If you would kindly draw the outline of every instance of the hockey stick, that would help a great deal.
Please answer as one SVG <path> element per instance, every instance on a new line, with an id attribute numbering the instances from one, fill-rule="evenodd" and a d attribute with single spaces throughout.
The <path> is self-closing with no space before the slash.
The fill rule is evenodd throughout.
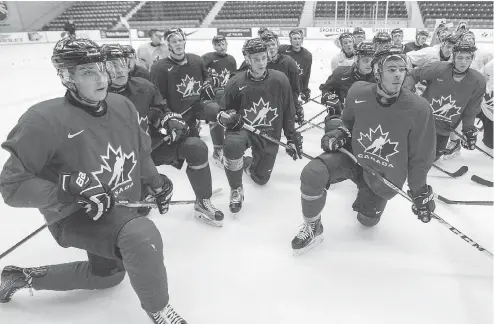
<path id="1" fill-rule="evenodd" d="M 0 260 L 12 252 L 27 241 L 29 240 L 40 232 L 47 227 L 47 224 L 44 224 L 14 245 L 0 255 Z M 119 201 L 114 204 L 118 206 L 137 207 L 148 207 L 157 208 L 156 203 L 143 201 L 144 202 L 137 202 Z M 191 204 L 195 203 L 195 200 L 184 200 L 182 201 L 171 201 L 169 205 L 176 205 Z M 212 191 L 213 194 L 221 192 L 223 188 L 218 188 Z"/>
<path id="2" fill-rule="evenodd" d="M 482 178 L 476 175 L 472 175 L 471 180 L 481 185 L 488 187 L 493 187 L 493 182 Z"/>
<path id="3" fill-rule="evenodd" d="M 151 149 L 154 150 L 161 145 L 171 137 L 167 135 L 163 128 L 162 128 L 158 131 L 163 135 L 165 135 L 165 137 L 164 137 L 154 145 L 153 145 Z M 188 108 L 179 114 L 182 116 L 183 116 L 194 107 L 196 103 L 194 103 Z"/>
<path id="4" fill-rule="evenodd" d="M 325 121 L 322 121 L 316 124 L 311 123 L 311 126 L 306 128 L 299 132 L 301 133 L 305 132 L 316 127 L 320 127 L 319 128 L 324 130 L 324 129 L 321 125 L 325 123 Z"/>
<path id="5" fill-rule="evenodd" d="M 435 196 L 438 200 L 443 202 L 447 204 L 469 205 L 483 205 L 490 206 L 494 205 L 494 201 L 465 201 L 451 200 L 446 198 L 446 197 L 439 195 L 435 195 Z"/>
<path id="6" fill-rule="evenodd" d="M 308 120 L 303 123 L 301 123 L 303 124 L 299 126 L 294 130 L 298 130 L 300 129 L 304 126 L 311 123 L 311 121 L 312 121 L 321 115 L 326 112 L 326 109 L 323 110 Z"/>
<path id="7" fill-rule="evenodd" d="M 357 159 L 354 155 L 343 148 L 338 149 L 343 153 L 350 157 L 353 161 L 359 165 L 365 170 L 380 180 L 393 190 L 404 198 L 413 203 L 413 200 L 402 190 L 390 182 L 371 168 L 365 165 L 359 163 Z M 438 222 L 446 227 L 453 233 L 461 237 L 464 241 L 468 243 L 479 251 L 487 255 L 492 259 L 493 258 L 493 254 L 467 236 L 436 214 L 431 212 L 433 218 L 435 218 Z"/>
<path id="8" fill-rule="evenodd" d="M 493 156 L 475 144 L 475 148 L 491 158 L 492 160 Z M 466 142 L 466 140 L 464 136 L 457 131 L 455 130 L 453 130 L 454 133 L 460 137 L 460 139 Z"/>
<path id="9" fill-rule="evenodd" d="M 432 166 L 444 173 L 453 178 L 456 178 L 461 176 L 468 172 L 468 168 L 467 166 L 463 166 L 461 167 L 456 171 L 452 173 L 447 171 L 440 167 L 435 164 L 432 165 Z"/>

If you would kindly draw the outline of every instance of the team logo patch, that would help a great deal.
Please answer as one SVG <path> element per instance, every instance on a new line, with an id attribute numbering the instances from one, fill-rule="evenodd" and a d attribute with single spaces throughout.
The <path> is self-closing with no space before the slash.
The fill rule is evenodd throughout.
<path id="1" fill-rule="evenodd" d="M 183 95 L 183 97 L 187 97 L 199 95 L 200 94 L 201 82 L 199 81 L 195 81 L 194 77 L 189 77 L 187 74 L 181 81 L 181 83 L 177 85 L 177 91 Z"/>
<path id="2" fill-rule="evenodd" d="M 297 68 L 299 72 L 299 75 L 302 75 L 303 74 L 303 70 L 300 66 L 300 64 L 296 61 L 295 61 Z"/>
<path id="3" fill-rule="evenodd" d="M 456 116 L 460 114 L 461 107 L 455 105 L 456 100 L 452 100 L 451 95 L 445 97 L 441 96 L 441 98 L 437 99 L 433 98 L 430 104 L 433 111 L 433 114 L 436 119 L 442 120 L 450 122 L 452 121 L 452 117 Z"/>
<path id="4" fill-rule="evenodd" d="M 106 155 L 101 155 L 102 162 L 100 170 L 92 172 L 93 177 L 98 181 L 99 185 L 103 182 L 109 185 L 113 192 L 116 198 L 119 194 L 131 188 L 134 184 L 131 174 L 137 163 L 134 152 L 127 153 L 123 152 L 121 147 L 113 148 L 111 144 L 108 144 Z"/>
<path id="5" fill-rule="evenodd" d="M 149 128 L 148 119 L 147 115 L 144 115 L 144 117 L 141 117 L 138 112 L 137 117 L 138 115 L 138 122 L 141 128 L 149 135 Z"/>
<path id="6" fill-rule="evenodd" d="M 360 158 L 369 159 L 374 161 L 385 166 L 393 167 L 388 158 L 398 153 L 397 147 L 399 143 L 391 141 L 389 137 L 389 132 L 383 132 L 381 125 L 378 125 L 375 129 L 369 128 L 369 133 L 364 134 L 360 131 L 360 137 L 358 141 L 364 149 L 364 153 L 359 155 Z"/>
<path id="7" fill-rule="evenodd" d="M 261 97 L 258 103 L 252 103 L 251 109 L 244 109 L 244 118 L 251 126 L 256 127 L 271 127 L 273 122 L 278 116 L 277 112 L 277 108 L 270 107 L 270 102 L 265 102 L 262 97 Z"/>
<path id="8" fill-rule="evenodd" d="M 217 78 L 218 80 L 218 84 L 220 84 L 220 87 L 225 87 L 230 77 L 230 70 L 229 72 L 227 68 L 224 69 L 219 72 L 215 69 L 211 68 L 209 68 L 209 72 L 213 78 Z"/>

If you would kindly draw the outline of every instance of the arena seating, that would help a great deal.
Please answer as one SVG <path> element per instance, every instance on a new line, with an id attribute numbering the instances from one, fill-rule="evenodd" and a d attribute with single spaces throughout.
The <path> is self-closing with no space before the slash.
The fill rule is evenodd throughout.
<path id="1" fill-rule="evenodd" d="M 453 22 L 456 27 L 459 21 L 465 20 L 467 23 L 469 28 L 478 28 L 482 29 L 486 28 L 493 29 L 493 2 L 475 1 L 449 1 L 444 2 L 436 1 L 419 1 L 418 3 L 424 24 L 425 27 L 430 28 L 434 28 L 436 19 L 445 19 L 449 22 Z"/>
<path id="2" fill-rule="evenodd" d="M 267 26 L 294 27 L 298 26 L 304 5 L 304 1 L 227 1 L 213 21 L 210 27 L 260 27 Z"/>
<path id="3" fill-rule="evenodd" d="M 115 26 L 120 21 L 119 17 L 128 14 L 140 1 L 82 1 L 73 3 L 75 4 L 43 28 L 43 30 L 64 30 L 64 24 L 71 18 L 73 19 L 77 30 L 88 30 L 109 29 Z"/>
<path id="4" fill-rule="evenodd" d="M 137 13 L 133 15 L 129 21 L 131 28 L 142 29 L 148 29 L 155 28 L 162 29 L 168 27 L 199 27 L 202 22 L 214 5 L 216 1 L 160 1 L 154 2 L 146 2 L 143 7 L 138 10 Z"/>
<path id="5" fill-rule="evenodd" d="M 376 2 L 372 1 L 347 1 L 349 16 L 351 18 L 369 18 L 373 17 L 373 11 L 375 8 Z M 336 1 L 317 1 L 315 13 L 315 18 L 334 18 L 336 7 Z M 404 1 L 389 1 L 388 10 L 388 18 L 403 18 L 407 19 L 408 15 L 405 3 Z M 386 2 L 381 0 L 378 4 L 378 13 L 377 15 L 378 19 L 384 19 L 386 12 Z M 345 1 L 338 1 L 338 19 L 344 19 L 345 15 Z"/>

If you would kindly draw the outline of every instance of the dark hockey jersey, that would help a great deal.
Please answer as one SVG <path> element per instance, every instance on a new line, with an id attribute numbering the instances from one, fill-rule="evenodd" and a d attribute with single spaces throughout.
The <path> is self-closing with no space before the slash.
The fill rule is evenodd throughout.
<path id="1" fill-rule="evenodd" d="M 403 50 L 404 48 L 404 53 L 407 53 L 413 51 L 417 51 L 427 47 L 429 47 L 429 45 L 424 43 L 422 46 L 419 46 L 413 41 L 405 44 Z"/>
<path id="2" fill-rule="evenodd" d="M 308 50 L 303 47 L 298 51 L 294 51 L 291 45 L 284 44 L 279 46 L 278 52 L 285 55 L 290 56 L 296 63 L 299 73 L 300 91 L 309 89 L 309 81 L 311 73 L 312 59 L 312 54 Z"/>
<path id="3" fill-rule="evenodd" d="M 248 76 L 248 72 L 242 72 L 238 74 L 227 83 L 221 105 L 226 110 L 235 110 L 244 117 L 244 121 L 250 125 L 260 130 L 277 139 L 281 137 L 282 128 L 286 137 L 291 138 L 294 133 L 294 127 L 295 109 L 290 85 L 287 77 L 281 72 L 274 70 L 268 69 L 267 74 L 265 79 L 260 81 L 253 80 Z"/>
<path id="4" fill-rule="evenodd" d="M 150 107 L 159 107 L 164 113 L 167 109 L 166 102 L 162 97 L 155 85 L 145 79 L 136 77 L 129 80 L 123 91 L 119 92 L 119 94 L 124 96 L 132 102 L 138 111 L 138 119 L 141 127 L 149 136 L 148 114 Z"/>
<path id="5" fill-rule="evenodd" d="M 218 83 L 220 87 L 224 88 L 229 79 L 231 74 L 237 70 L 237 66 L 235 58 L 231 55 L 227 54 L 225 56 L 221 56 L 215 52 L 211 52 L 203 55 L 202 58 L 204 62 L 206 70 L 207 70 L 214 82 L 214 78 L 218 79 Z"/>
<path id="6" fill-rule="evenodd" d="M 339 98 L 340 102 L 344 105 L 347 94 L 351 86 L 357 81 L 375 82 L 373 73 L 366 75 L 364 79 L 358 80 L 354 71 L 354 66 L 338 66 L 328 78 L 325 83 L 320 85 L 319 89 L 320 89 L 323 97 L 327 93 L 333 93 Z"/>
<path id="7" fill-rule="evenodd" d="M 81 108 L 74 105 L 70 95 L 41 102 L 31 107 L 23 114 L 2 145 L 11 155 L 5 164 L 0 176 L 0 189 L 5 202 L 12 207 L 38 208 L 45 217 L 47 222 L 51 224 L 68 216 L 81 207 L 76 203 L 66 206 L 62 205 L 57 198 L 59 173 L 64 172 L 81 171 L 92 175 L 98 187 L 103 183 L 109 184 L 117 200 L 138 201 L 141 197 L 141 179 L 154 187 L 158 187 L 159 175 L 150 156 L 150 139 L 138 124 L 137 111 L 133 104 L 125 97 L 117 94 L 109 93 L 105 101 L 108 107 L 106 114 L 99 117 L 94 117 Z"/>
<path id="8" fill-rule="evenodd" d="M 159 90 L 163 98 L 167 100 L 168 108 L 175 113 L 180 113 L 182 112 L 200 100 L 200 92 L 204 82 L 208 79 L 208 74 L 205 68 L 203 60 L 198 55 L 186 53 L 186 58 L 187 62 L 183 65 L 180 65 L 168 57 L 160 60 L 154 63 L 151 68 L 151 80 Z"/>
<path id="9" fill-rule="evenodd" d="M 436 130 L 438 134 L 446 136 L 462 122 L 463 129 L 473 127 L 476 115 L 481 111 L 481 105 L 483 97 L 485 93 L 486 81 L 482 74 L 475 70 L 470 68 L 462 80 L 458 82 L 453 79 L 453 63 L 436 61 L 414 69 L 408 74 L 405 80 L 404 87 L 412 89 L 415 84 L 421 81 L 427 81 L 427 87 L 422 95 L 429 102 L 436 121 Z"/>
<path id="10" fill-rule="evenodd" d="M 130 75 L 132 77 L 139 77 L 147 80 L 150 81 L 150 75 L 149 71 L 145 68 L 141 66 L 137 65 L 135 65 L 134 70 L 130 72 L 129 76 Z"/>
<path id="11" fill-rule="evenodd" d="M 342 122 L 352 131 L 352 149 L 359 162 L 375 170 L 395 185 L 401 188 L 408 175 L 408 184 L 413 193 L 417 193 L 426 183 L 427 174 L 435 158 L 435 140 L 436 136 L 433 116 L 426 100 L 406 89 L 402 89 L 397 101 L 387 108 L 379 105 L 376 98 L 376 92 L 377 84 L 359 81 L 353 84 L 348 93 L 345 107 L 342 117 Z M 380 196 L 386 199 L 391 198 L 397 194 L 385 184 L 367 172 L 364 172 L 364 178 L 371 189 Z"/>

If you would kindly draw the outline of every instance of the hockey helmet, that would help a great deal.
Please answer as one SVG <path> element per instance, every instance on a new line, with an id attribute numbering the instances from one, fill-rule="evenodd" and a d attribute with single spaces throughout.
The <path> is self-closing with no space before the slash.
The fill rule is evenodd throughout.
<path id="1" fill-rule="evenodd" d="M 168 42 L 170 37 L 174 35 L 178 36 L 184 40 L 185 42 L 186 40 L 186 36 L 184 32 L 183 32 L 181 28 L 177 28 L 174 27 L 170 28 L 169 28 L 164 31 L 164 35 L 163 36 L 164 40 Z"/>
<path id="2" fill-rule="evenodd" d="M 215 36 L 214 36 L 212 40 L 212 44 L 215 45 L 222 42 L 227 42 L 226 37 L 222 35 L 217 35 Z"/>
<path id="3" fill-rule="evenodd" d="M 462 52 L 467 52 L 472 54 L 473 55 L 477 50 L 476 45 L 469 41 L 460 40 L 454 45 L 453 49 L 453 53 L 456 54 Z"/>
<path id="4" fill-rule="evenodd" d="M 391 36 L 396 35 L 394 34 L 399 34 L 403 35 L 404 32 L 403 31 L 401 28 L 396 28 L 391 31 Z"/>
<path id="5" fill-rule="evenodd" d="M 387 44 L 391 42 L 391 38 L 389 34 L 388 33 L 384 31 L 380 31 L 375 34 L 373 38 L 373 43 L 376 44 Z"/>
<path id="6" fill-rule="evenodd" d="M 123 52 L 125 56 L 125 57 L 130 58 L 136 58 L 136 52 L 134 48 L 130 45 L 121 45 Z"/>
<path id="7" fill-rule="evenodd" d="M 263 52 L 267 52 L 267 48 L 265 42 L 259 38 L 248 39 L 244 44 L 243 49 L 244 55 L 251 54 L 259 53 Z"/>
<path id="8" fill-rule="evenodd" d="M 358 57 L 367 56 L 374 56 L 375 52 L 375 50 L 374 45 L 370 42 L 361 42 L 356 46 L 355 53 Z"/>
<path id="9" fill-rule="evenodd" d="M 371 65 L 373 68 L 375 74 L 376 80 L 380 80 L 380 73 L 382 72 L 382 68 L 385 62 L 391 58 L 396 58 L 402 60 L 405 66 L 407 66 L 407 56 L 403 52 L 402 46 L 392 45 L 384 45 L 383 47 L 377 50 L 374 55 Z"/>
<path id="10" fill-rule="evenodd" d="M 258 32 L 258 36 L 261 37 L 264 33 L 269 32 L 271 31 L 266 27 L 262 27 L 260 28 L 259 28 Z"/>
<path id="11" fill-rule="evenodd" d="M 52 63 L 57 70 L 66 69 L 72 69 L 79 65 L 90 63 L 106 62 L 106 55 L 101 51 L 101 47 L 92 40 L 83 38 L 64 38 L 56 43 L 54 48 L 52 58 L 51 56 Z"/>
<path id="12" fill-rule="evenodd" d="M 341 34 L 338 36 L 338 40 L 341 47 L 342 45 L 342 41 L 345 39 L 349 39 L 353 42 L 354 42 L 354 38 L 352 34 L 347 32 L 345 32 Z"/>
<path id="13" fill-rule="evenodd" d="M 304 36 L 304 34 L 302 29 L 298 28 L 294 29 L 289 32 L 289 38 L 291 39 L 293 35 L 299 35 L 302 39 Z"/>
<path id="14" fill-rule="evenodd" d="M 260 37 L 260 38 L 263 42 L 274 41 L 277 43 L 278 43 L 278 35 L 274 33 L 271 31 L 266 31 L 268 32 L 264 32 Z"/>
<path id="15" fill-rule="evenodd" d="M 363 35 L 365 38 L 365 32 L 362 27 L 355 27 L 352 34 L 353 34 L 353 36 L 359 35 Z"/>

